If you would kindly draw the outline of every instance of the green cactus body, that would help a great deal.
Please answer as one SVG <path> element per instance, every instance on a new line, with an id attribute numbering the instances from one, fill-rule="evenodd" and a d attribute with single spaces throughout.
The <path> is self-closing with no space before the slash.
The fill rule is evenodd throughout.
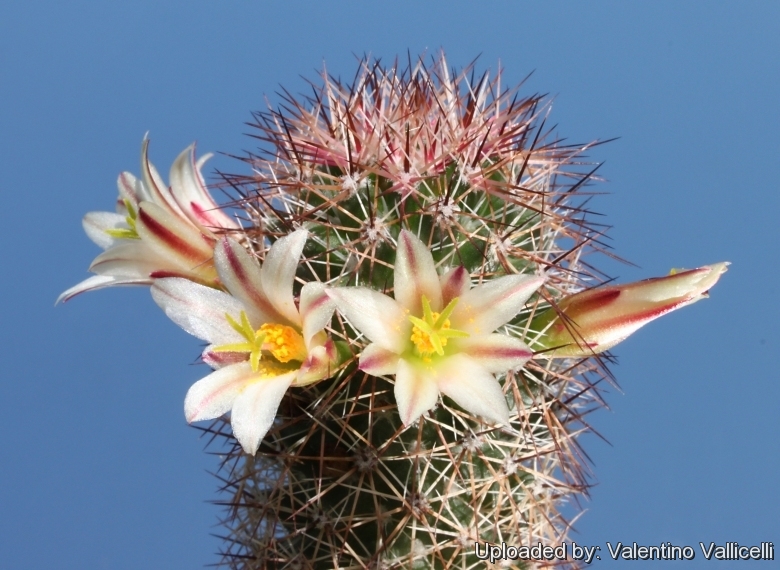
<path id="1" fill-rule="evenodd" d="M 539 97 L 521 98 L 501 87 L 500 78 L 469 79 L 470 68 L 452 79 L 442 56 L 427 67 L 419 63 L 403 71 L 366 60 L 351 88 L 327 78 L 304 103 L 288 98 L 283 110 L 256 115 L 260 138 L 270 142 L 270 155 L 248 156 L 254 175 L 227 178 L 243 194 L 240 203 L 250 219 L 243 241 L 262 260 L 271 242 L 301 226 L 310 232 L 297 275 L 296 296 L 303 282 L 320 281 L 332 286 L 365 286 L 392 296 L 394 259 L 401 229 L 413 233 L 429 248 L 439 274 L 463 265 L 476 285 L 507 274 L 545 274 L 546 282 L 510 322 L 497 330 L 534 346 L 540 331 L 531 328 L 532 319 L 566 294 L 600 282 L 602 277 L 580 258 L 599 246 L 600 229 L 590 222 L 582 193 L 592 173 L 581 155 L 590 145 L 564 146 L 544 130 L 547 107 Z M 475 553 L 476 541 L 521 546 L 562 544 L 568 527 L 558 508 L 588 489 L 588 480 L 576 439 L 587 428 L 581 417 L 601 404 L 595 386 L 608 375 L 598 359 L 546 359 L 541 352 L 524 367 L 498 376 L 510 411 L 510 426 L 501 426 L 467 412 L 444 395 L 437 406 L 408 427 L 401 422 L 393 392 L 394 377 L 374 377 L 358 369 L 358 357 L 368 341 L 338 312 L 327 330 L 337 342 L 340 362 L 329 379 L 287 391 L 274 423 L 255 456 L 245 455 L 233 439 L 226 420 L 218 420 L 207 430 L 225 441 L 222 504 L 226 505 L 224 563 L 233 568 L 437 568 L 482 568 L 486 564 Z M 542 563 L 517 560 L 508 566 L 520 568 Z"/>

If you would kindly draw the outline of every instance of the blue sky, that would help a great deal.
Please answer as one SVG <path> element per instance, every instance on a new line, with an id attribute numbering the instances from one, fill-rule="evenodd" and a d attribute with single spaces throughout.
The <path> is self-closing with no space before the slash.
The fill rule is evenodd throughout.
<path id="1" fill-rule="evenodd" d="M 283 87 L 300 93 L 326 62 L 331 74 L 352 77 L 358 56 L 368 53 L 385 59 L 444 48 L 452 65 L 464 66 L 479 55 L 477 69 L 504 67 L 507 84 L 517 83 L 533 70 L 525 91 L 550 93 L 559 134 L 575 142 L 621 137 L 593 151 L 608 181 L 592 205 L 610 225 L 614 250 L 638 268 L 603 259 L 600 266 L 623 282 L 726 259 L 734 264 L 708 300 L 653 323 L 615 349 L 620 361 L 614 370 L 623 391 L 606 395 L 610 408 L 591 415 L 591 422 L 609 443 L 590 435 L 582 439 L 597 481 L 571 539 L 603 548 L 599 567 L 622 567 L 607 559 L 606 542 L 671 543 L 780 541 L 778 370 L 773 354 L 780 352 L 778 281 L 780 138 L 780 5 L 772 2 L 671 2 L 371 1 L 70 1 L 29 1 L 0 5 L 0 149 L 4 211 L 0 319 L 5 359 L 0 387 L 6 433 L 0 445 L 0 564 L 3 568 L 197 568 L 216 561 L 219 508 L 207 502 L 215 498 L 217 459 L 203 452 L 204 442 L 183 420 L 182 400 L 188 386 L 207 372 L 195 364 L 199 343 L 166 320 L 144 289 L 107 290 L 87 295 L 54 309 L 56 295 L 82 279 L 97 249 L 83 234 L 79 221 L 86 211 L 111 209 L 120 170 L 137 172 L 141 138 L 149 130 L 152 159 L 165 173 L 174 157 L 195 139 L 200 151 L 240 152 L 255 146 L 244 123 Z M 219 155 L 209 165 L 234 172 L 243 166 Z M 687 569 L 727 567 L 698 556 Z"/>

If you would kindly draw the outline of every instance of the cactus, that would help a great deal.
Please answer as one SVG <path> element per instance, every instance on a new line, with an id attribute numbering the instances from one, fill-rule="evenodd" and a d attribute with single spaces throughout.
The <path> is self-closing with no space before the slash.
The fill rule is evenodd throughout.
<path id="1" fill-rule="evenodd" d="M 255 115 L 255 136 L 266 144 L 264 152 L 243 157 L 252 175 L 223 175 L 244 215 L 241 225 L 220 210 L 207 189 L 191 146 L 175 159 L 167 186 L 147 158 L 148 140 L 142 144 L 141 179 L 124 172 L 118 179 L 117 213 L 91 212 L 84 219 L 85 232 L 104 250 L 89 267 L 96 275 L 63 292 L 59 302 L 91 290 L 120 285 L 150 285 L 153 298 L 173 321 L 208 344 L 201 357 L 214 371 L 191 387 L 184 401 L 186 421 L 215 420 L 205 430 L 219 455 L 225 544 L 222 563 L 235 569 L 482 569 L 488 545 L 563 547 L 570 524 L 560 510 L 588 492 L 590 477 L 577 437 L 590 429 L 583 417 L 602 405 L 598 385 L 611 378 L 606 351 L 651 320 L 706 297 L 729 263 L 720 263 L 626 285 L 599 287 L 607 278 L 587 262 L 589 252 L 604 252 L 604 227 L 593 222 L 586 190 L 595 170 L 583 154 L 595 144 L 565 145 L 544 127 L 550 103 L 502 87 L 501 75 L 474 77 L 473 66 L 451 73 L 442 54 L 427 66 L 421 61 L 403 68 L 364 59 L 350 87 L 326 75 L 303 102 L 286 94 L 282 108 Z M 533 556 L 497 562 L 505 568 L 578 564 L 557 551 L 550 561 Z"/>
<path id="2" fill-rule="evenodd" d="M 245 157 L 254 174 L 224 176 L 241 194 L 240 205 L 248 216 L 244 242 L 261 259 L 275 239 L 304 226 L 310 233 L 297 274 L 300 283 L 319 281 L 334 286 L 363 286 L 391 294 L 398 240 L 404 229 L 426 244 L 440 273 L 463 265 L 475 286 L 508 274 L 546 275 L 545 284 L 501 331 L 533 346 L 539 335 L 530 322 L 565 294 L 600 282 L 603 276 L 581 259 L 588 250 L 599 250 L 603 228 L 590 221 L 584 190 L 595 169 L 582 158 L 591 145 L 565 145 L 544 128 L 549 106 L 541 96 L 522 97 L 501 85 L 501 76 L 474 78 L 471 67 L 452 75 L 442 55 L 427 66 L 421 63 L 386 68 L 366 58 L 351 86 L 325 76 L 312 97 L 300 102 L 287 95 L 281 110 L 255 114 L 256 137 L 268 143 L 268 152 Z M 433 411 L 405 427 L 396 408 L 392 376 L 373 376 L 359 369 L 357 359 L 368 340 L 339 312 L 329 329 L 338 346 L 341 364 L 330 379 L 286 392 L 275 422 L 254 456 L 244 454 L 223 419 L 205 429 L 222 441 L 223 504 L 227 506 L 224 563 L 233 568 L 482 568 L 485 563 L 475 555 L 475 542 L 558 545 L 564 539 L 569 524 L 560 513 L 560 507 L 588 490 L 588 478 L 576 437 L 588 428 L 581 418 L 600 404 L 596 386 L 609 375 L 599 359 L 555 360 L 539 355 L 524 367 L 501 375 L 500 382 L 511 416 L 507 426 L 484 420 L 443 396 Z"/>

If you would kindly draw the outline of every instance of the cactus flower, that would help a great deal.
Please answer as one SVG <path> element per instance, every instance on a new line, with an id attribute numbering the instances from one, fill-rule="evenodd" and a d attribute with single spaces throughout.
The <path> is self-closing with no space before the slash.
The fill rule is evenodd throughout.
<path id="1" fill-rule="evenodd" d="M 192 385 L 185 398 L 185 415 L 188 423 L 216 418 L 232 410 L 231 419 L 234 435 L 247 453 L 254 454 L 272 424 L 282 398 L 289 387 L 305 385 L 328 377 L 335 355 L 335 346 L 322 329 L 329 323 L 335 307 L 326 294 L 324 285 L 314 282 L 305 284 L 301 292 L 299 309 L 294 302 L 293 285 L 296 270 L 307 236 L 306 230 L 299 230 L 276 241 L 269 251 L 262 266 L 241 246 L 228 238 L 222 238 L 216 245 L 214 261 L 219 278 L 228 293 L 177 277 L 156 279 L 152 287 L 152 297 L 171 319 L 189 333 L 209 343 L 203 353 L 203 360 L 217 370 Z"/>
<path id="2" fill-rule="evenodd" d="M 117 203 L 117 212 L 90 212 L 83 218 L 83 227 L 89 238 L 106 251 L 96 257 L 89 269 L 96 274 L 62 293 L 56 302 L 65 301 L 83 292 L 118 285 L 149 285 L 157 277 L 180 276 L 207 284 L 216 284 L 216 272 L 211 261 L 218 234 L 226 230 L 237 230 L 240 226 L 216 206 L 206 187 L 200 171 L 202 164 L 212 155 L 207 155 L 195 162 L 193 144 L 184 150 L 173 163 L 170 174 L 171 186 L 166 186 L 147 156 L 148 138 L 142 144 L 141 180 L 127 171 L 118 177 L 119 197 Z"/>
<path id="3" fill-rule="evenodd" d="M 592 430 L 587 415 L 604 404 L 600 388 L 611 375 L 607 359 L 593 358 L 656 317 L 706 296 L 728 265 L 723 263 L 627 285 L 583 289 L 604 278 L 590 255 L 602 251 L 603 226 L 591 217 L 589 185 L 595 170 L 584 154 L 600 141 L 571 145 L 546 126 L 551 101 L 507 85 L 501 70 L 479 73 L 475 63 L 454 72 L 441 53 L 428 62 L 409 56 L 388 66 L 366 57 L 348 85 L 324 71 L 312 94 L 299 101 L 284 91 L 281 103 L 251 120 L 263 149 L 245 154 L 246 173 L 225 175 L 242 215 L 241 227 L 219 210 L 207 192 L 191 147 L 174 162 L 168 189 L 148 160 L 144 141 L 141 178 L 120 175 L 117 213 L 90 213 L 83 222 L 88 236 L 105 250 L 92 264 L 93 277 L 63 293 L 64 300 L 84 291 L 115 285 L 150 284 L 153 297 L 173 321 L 205 343 L 202 358 L 212 369 L 189 388 L 183 405 L 187 422 L 219 418 L 207 428 L 219 445 L 223 535 L 222 562 L 231 567 L 282 568 L 482 568 L 472 545 L 497 543 L 565 545 L 572 526 L 565 513 L 592 484 L 580 437 Z M 257 258 L 246 246 L 271 233 L 279 238 Z M 355 350 L 355 359 L 340 367 L 344 346 Z M 398 410 L 386 399 L 392 383 Z"/>
<path id="4" fill-rule="evenodd" d="M 394 275 L 394 299 L 366 287 L 329 288 L 327 292 L 340 312 L 371 342 L 362 352 L 359 361 L 360 369 L 373 375 L 395 375 L 395 395 L 402 422 L 408 426 L 436 404 L 440 393 L 447 395 L 465 410 L 501 424 L 509 424 L 509 412 L 502 390 L 494 374 L 522 367 L 534 354 L 517 338 L 492 332 L 512 320 L 545 278 L 526 275 L 511 275 L 498 278 L 471 289 L 469 275 L 463 267 L 457 267 L 439 278 L 431 253 L 417 237 L 404 229 L 399 236 Z"/>
<path id="5" fill-rule="evenodd" d="M 709 289 L 715 285 L 729 264 L 723 262 L 690 270 L 672 271 L 668 276 L 648 279 L 623 285 L 602 287 L 588 290 L 563 298 L 558 304 L 558 313 L 553 308 L 547 311 L 534 322 L 532 327 L 543 332 L 539 342 L 543 347 L 551 349 L 547 356 L 562 357 L 585 357 L 608 350 L 651 321 L 668 313 L 707 297 Z"/>

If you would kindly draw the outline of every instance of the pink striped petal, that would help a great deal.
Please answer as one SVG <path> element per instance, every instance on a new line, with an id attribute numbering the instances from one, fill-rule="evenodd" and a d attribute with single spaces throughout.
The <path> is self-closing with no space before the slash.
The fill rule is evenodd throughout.
<path id="1" fill-rule="evenodd" d="M 61 294 L 55 302 L 55 305 L 61 302 L 66 302 L 78 295 L 84 292 L 115 286 L 135 286 L 148 285 L 152 279 L 141 279 L 125 278 L 109 275 L 97 275 L 91 277 L 68 289 Z"/>
<path id="2" fill-rule="evenodd" d="M 277 240 L 271 247 L 266 255 L 261 273 L 262 285 L 267 297 L 272 303 L 277 311 L 281 314 L 290 322 L 298 326 L 301 326 L 301 319 L 293 299 L 293 286 L 295 275 L 308 234 L 305 229 L 300 229 Z"/>
<path id="3" fill-rule="evenodd" d="M 272 425 L 283 397 L 295 378 L 295 371 L 286 374 L 270 378 L 252 379 L 241 394 L 236 398 L 232 408 L 231 421 L 234 435 L 246 453 L 253 455 L 257 450 L 261 441 Z"/>
<path id="4" fill-rule="evenodd" d="M 664 277 L 648 279 L 628 284 L 603 287 L 585 291 L 563 298 L 557 306 L 567 316 L 565 320 L 555 318 L 553 324 L 545 332 L 544 342 L 546 346 L 557 349 L 551 355 L 558 356 L 588 356 L 611 348 L 648 323 L 670 312 L 698 301 L 707 296 L 709 289 L 714 286 L 727 268 L 728 263 L 720 263 L 675 273 Z"/>
<path id="5" fill-rule="evenodd" d="M 375 376 L 396 374 L 400 357 L 397 353 L 389 351 L 374 343 L 365 347 L 360 356 L 359 363 L 359 369 Z"/>
<path id="6" fill-rule="evenodd" d="M 213 369 L 219 369 L 231 365 L 248 361 L 248 353 L 234 352 L 216 352 L 212 350 L 215 345 L 211 345 L 202 351 L 201 360 Z"/>
<path id="7" fill-rule="evenodd" d="M 144 138 L 142 145 L 141 166 L 142 180 L 145 187 L 145 193 L 148 193 L 149 199 L 172 216 L 183 218 L 183 214 L 173 198 L 168 187 L 163 180 L 156 169 L 148 158 L 148 152 L 149 138 Z"/>
<path id="8" fill-rule="evenodd" d="M 276 309 L 271 303 L 265 293 L 262 286 L 261 271 L 258 261 L 236 242 L 228 238 L 223 238 L 217 242 L 214 252 L 214 264 L 217 270 L 221 282 L 228 291 L 241 302 L 253 326 L 257 328 L 266 323 L 291 324 Z"/>
<path id="9" fill-rule="evenodd" d="M 436 366 L 439 389 L 462 408 L 471 413 L 488 419 L 500 424 L 509 425 L 509 411 L 500 385 L 493 375 L 468 356 L 461 354 L 457 354 L 443 360 Z"/>
<path id="10" fill-rule="evenodd" d="M 442 302 L 445 307 L 455 298 L 459 298 L 463 295 L 471 288 L 470 275 L 463 265 L 452 269 L 446 273 L 440 278 L 442 293 Z"/>
<path id="11" fill-rule="evenodd" d="M 533 353 L 523 342 L 516 338 L 501 334 L 491 334 L 452 339 L 453 351 L 465 354 L 487 371 L 493 373 L 503 373 L 509 370 L 520 368 L 533 357 Z"/>
<path id="12" fill-rule="evenodd" d="M 141 202 L 136 223 L 137 232 L 142 241 L 150 246 L 161 257 L 165 259 L 175 268 L 185 269 L 197 273 L 203 273 L 205 277 L 211 276 L 212 271 L 210 265 L 212 254 L 213 241 L 206 237 L 197 229 L 183 220 L 165 211 L 162 207 L 150 202 Z M 159 267 L 160 271 L 167 267 Z"/>
<path id="13" fill-rule="evenodd" d="M 403 230 L 399 235 L 397 252 L 394 268 L 394 297 L 396 301 L 413 315 L 422 315 L 422 295 L 426 296 L 429 301 L 433 311 L 440 311 L 442 307 L 442 295 L 441 286 L 431 253 L 422 241 L 409 231 Z"/>
<path id="14" fill-rule="evenodd" d="M 335 352 L 335 348 L 332 341 L 328 340 L 324 345 L 314 347 L 308 353 L 306 360 L 302 364 L 296 376 L 294 385 L 299 386 L 304 386 L 326 378 L 330 376 L 334 366 Z"/>
<path id="15" fill-rule="evenodd" d="M 186 395 L 184 405 L 185 417 L 188 423 L 216 418 L 230 411 L 237 397 L 243 392 L 247 385 L 253 378 L 254 374 L 249 363 L 240 363 L 217 370 L 192 385 Z"/>
<path id="16" fill-rule="evenodd" d="M 220 209 L 209 193 L 199 170 L 202 165 L 211 155 L 204 156 L 195 164 L 195 145 L 194 143 L 178 155 L 172 166 L 170 173 L 171 193 L 178 206 L 191 222 L 204 232 L 212 232 L 224 229 L 238 229 L 238 225 Z"/>
<path id="17" fill-rule="evenodd" d="M 212 344 L 229 344 L 245 342 L 244 338 L 232 328 L 226 318 L 227 313 L 238 323 L 241 319 L 240 314 L 243 308 L 240 302 L 233 297 L 221 291 L 195 283 L 185 278 L 168 278 L 156 279 L 151 289 L 153 299 L 163 310 L 167 316 L 187 332 Z"/>
<path id="18" fill-rule="evenodd" d="M 462 295 L 451 316 L 452 327 L 477 335 L 484 335 L 490 333 L 508 322 L 520 312 L 528 299 L 544 283 L 545 277 L 525 275 L 511 275 L 497 278 L 474 288 Z"/>
<path id="19" fill-rule="evenodd" d="M 335 305 L 325 291 L 326 288 L 324 284 L 316 282 L 305 283 L 301 291 L 300 302 L 300 314 L 302 322 L 302 332 L 305 345 L 310 348 L 313 336 L 324 329 L 330 322 L 335 309 Z"/>
<path id="20" fill-rule="evenodd" d="M 411 425 L 424 413 L 434 407 L 438 401 L 439 389 L 435 381 L 428 370 L 414 366 L 404 359 L 398 360 L 394 392 L 400 416 L 405 426 Z"/>
<path id="21" fill-rule="evenodd" d="M 334 302 L 338 309 L 355 328 L 373 342 L 390 351 L 400 354 L 408 347 L 411 332 L 411 323 L 407 318 L 407 313 L 398 302 L 385 295 L 373 290 L 362 287 L 327 288 L 327 293 Z"/>
<path id="22" fill-rule="evenodd" d="M 88 269 L 96 274 L 137 279 L 144 279 L 151 283 L 151 274 L 168 263 L 150 247 L 138 240 L 124 240 L 96 257 Z"/>

